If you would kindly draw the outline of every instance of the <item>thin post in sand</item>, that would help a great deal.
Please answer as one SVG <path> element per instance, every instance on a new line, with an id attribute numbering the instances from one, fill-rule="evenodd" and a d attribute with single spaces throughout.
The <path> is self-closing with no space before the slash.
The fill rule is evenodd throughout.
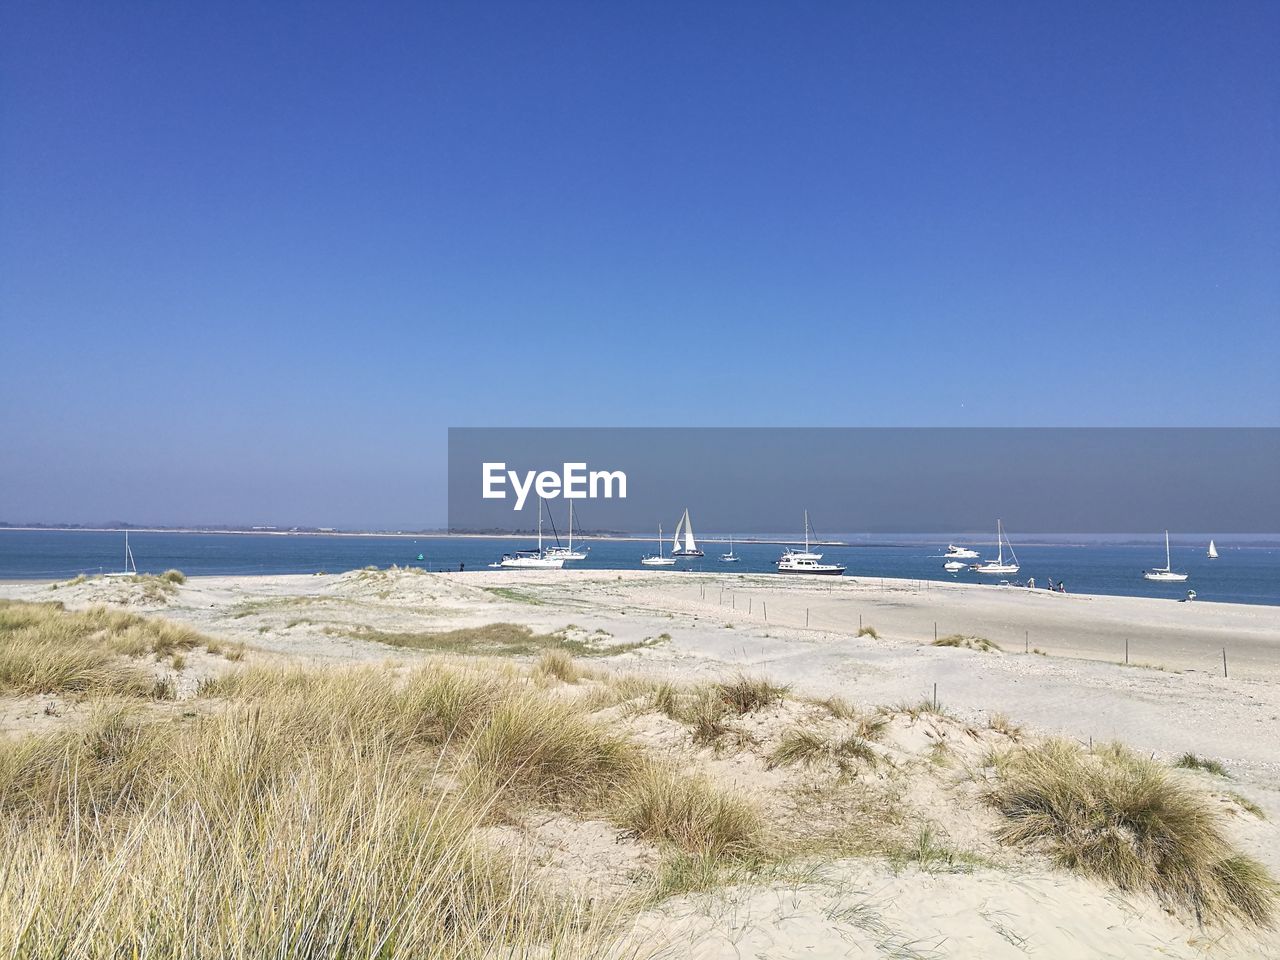
<path id="1" fill-rule="evenodd" d="M 933 628 L 933 638 L 936 643 L 938 636 L 937 623 L 938 622 L 934 621 Z"/>
<path id="2" fill-rule="evenodd" d="M 809 626 L 810 612 L 808 607 L 806 607 L 806 620 L 805 627 L 808 628 Z"/>
<path id="3" fill-rule="evenodd" d="M 1029 653 L 1029 630 L 1024 630 L 1024 653 Z"/>
<path id="4" fill-rule="evenodd" d="M 1227 654 L 1224 646 L 1222 650 L 1223 670 L 1224 678 L 1228 678 L 1227 658 Z"/>
<path id="5" fill-rule="evenodd" d="M 1129 638 L 1126 637 L 1125 642 L 1125 662 L 1126 666 L 1129 662 Z"/>
<path id="6" fill-rule="evenodd" d="M 762 601 L 762 606 L 763 618 L 767 623 L 767 602 Z"/>

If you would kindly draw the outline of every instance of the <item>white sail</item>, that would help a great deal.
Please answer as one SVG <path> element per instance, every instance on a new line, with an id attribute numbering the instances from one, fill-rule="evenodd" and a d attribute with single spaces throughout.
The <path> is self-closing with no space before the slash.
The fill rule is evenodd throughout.
<path id="1" fill-rule="evenodd" d="M 1213 540 L 1211 538 L 1207 552 L 1207 557 L 1210 559 L 1218 559 L 1219 555 Z"/>
<path id="2" fill-rule="evenodd" d="M 685 551 L 691 553 L 697 551 L 697 544 L 694 537 L 691 521 L 687 507 L 683 517 L 684 523 L 684 547 Z"/>
<path id="3" fill-rule="evenodd" d="M 687 508 L 685 513 L 678 522 L 673 538 L 671 548 L 673 552 L 680 550 L 682 533 L 688 516 Z"/>

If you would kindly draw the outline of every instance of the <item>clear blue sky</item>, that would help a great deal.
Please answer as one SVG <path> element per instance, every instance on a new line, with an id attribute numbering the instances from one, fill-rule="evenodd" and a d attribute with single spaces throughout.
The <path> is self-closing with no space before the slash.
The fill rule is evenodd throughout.
<path id="1" fill-rule="evenodd" d="M 1280 13 L 1277 3 L 839 3 L 67 4 L 18 0 L 0 12 L 0 519 L 419 524 L 443 520 L 444 436 L 448 425 L 1280 425 Z"/>

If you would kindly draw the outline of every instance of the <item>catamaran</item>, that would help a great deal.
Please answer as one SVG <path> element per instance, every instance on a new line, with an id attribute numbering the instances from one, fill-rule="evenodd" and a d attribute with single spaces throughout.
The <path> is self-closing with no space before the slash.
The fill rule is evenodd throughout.
<path id="1" fill-rule="evenodd" d="M 669 566 L 673 565 L 677 562 L 675 558 L 663 556 L 663 536 L 661 524 L 658 525 L 658 555 L 647 555 L 641 558 L 641 564 L 652 566 Z"/>
<path id="2" fill-rule="evenodd" d="M 816 562 L 822 559 L 823 554 L 810 551 L 810 528 L 807 510 L 804 510 L 804 532 L 805 544 L 803 552 L 787 546 L 781 557 L 775 563 L 779 565 L 786 561 L 807 560 Z"/>
<path id="3" fill-rule="evenodd" d="M 504 555 L 497 565 L 503 568 L 527 568 L 550 569 L 562 568 L 566 559 L 561 556 L 552 556 L 543 549 L 543 500 L 539 496 L 538 535 L 538 546 L 536 550 L 522 550 L 509 554 Z"/>
<path id="4" fill-rule="evenodd" d="M 698 547 L 693 533 L 689 511 L 687 507 L 682 517 L 678 523 L 673 539 L 671 555 L 675 557 L 701 557 L 705 554 Z"/>
<path id="5" fill-rule="evenodd" d="M 998 575 L 1014 574 L 1019 571 L 1020 567 L 1012 546 L 1003 533 L 1002 521 L 997 519 L 997 545 L 998 555 L 996 560 L 971 565 L 971 569 L 979 574 Z M 1007 545 L 1011 558 L 1007 563 L 1004 557 L 1004 549 Z"/>
<path id="6" fill-rule="evenodd" d="M 944 559 L 950 560 L 969 559 L 977 559 L 980 555 L 978 552 L 969 548 L 960 547 L 949 543 L 947 551 L 944 555 Z"/>
<path id="7" fill-rule="evenodd" d="M 1188 574 L 1173 571 L 1171 565 L 1171 557 L 1168 532 L 1166 529 L 1166 565 L 1162 568 L 1152 568 L 1143 572 L 1143 578 L 1150 581 L 1167 582 L 1184 582 L 1190 578 Z"/>
<path id="8" fill-rule="evenodd" d="M 568 547 L 558 545 L 547 549 L 546 555 L 553 558 L 559 558 L 566 561 L 585 560 L 591 547 L 575 551 L 573 545 L 573 527 L 574 523 L 573 512 L 573 504 L 570 500 L 569 507 Z"/>
<path id="9" fill-rule="evenodd" d="M 720 562 L 730 563 L 739 562 L 740 558 L 734 553 L 732 535 L 729 535 L 729 551 L 720 555 Z"/>
<path id="10" fill-rule="evenodd" d="M 128 531 L 126 529 L 124 541 L 124 567 L 123 571 L 111 572 L 104 575 L 108 577 L 118 577 L 137 576 L 137 571 L 136 564 L 129 543 Z"/>
<path id="11" fill-rule="evenodd" d="M 1218 559 L 1219 555 L 1213 540 L 1211 538 L 1206 555 L 1208 559 Z"/>

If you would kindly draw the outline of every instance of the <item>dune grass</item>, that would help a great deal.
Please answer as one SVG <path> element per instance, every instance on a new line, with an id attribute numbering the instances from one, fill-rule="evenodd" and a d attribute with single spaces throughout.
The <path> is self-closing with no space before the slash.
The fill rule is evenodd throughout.
<path id="1" fill-rule="evenodd" d="M 982 637 L 953 634 L 933 641 L 930 645 L 938 647 L 951 647 L 976 650 L 982 652 L 998 651 L 1002 649 L 999 645 L 987 639 Z"/>
<path id="2" fill-rule="evenodd" d="M 987 799 L 1008 820 L 999 837 L 1008 844 L 1037 846 L 1048 851 L 1061 865 L 1127 890 L 1148 891 L 1170 906 L 1193 911 L 1198 918 L 1215 921 L 1232 920 L 1261 926 L 1272 922 L 1278 889 L 1261 864 L 1235 851 L 1223 836 L 1209 798 L 1175 780 L 1163 766 L 1117 745 L 1090 752 L 1068 741 L 1052 740 L 1038 746 L 1016 747 L 996 758 L 996 778 Z"/>
<path id="3" fill-rule="evenodd" d="M 1172 764 L 1177 768 L 1205 771 L 1214 775 L 1226 778 L 1230 776 L 1226 767 L 1219 761 L 1211 758 L 1201 757 L 1192 752 L 1185 752 Z"/>
<path id="4" fill-rule="evenodd" d="M 728 709 L 740 715 L 757 711 L 781 701 L 789 691 L 789 687 L 782 685 L 776 685 L 766 678 L 740 675 L 728 682 L 717 684 L 715 690 Z"/>
<path id="5" fill-rule="evenodd" d="M 542 677 L 553 678 L 565 683 L 575 683 L 584 675 L 569 652 L 559 649 L 545 651 L 535 665 L 535 674 Z"/>
<path id="6" fill-rule="evenodd" d="M 90 956 L 352 958 L 592 957 L 610 955 L 621 942 L 608 909 L 542 890 L 524 862 L 485 843 L 487 827 L 541 807 L 607 820 L 661 849 L 727 864 L 758 855 L 765 840 L 754 805 L 658 761 L 578 708 L 512 672 L 427 665 L 404 673 L 375 669 L 240 668 L 201 685 L 199 708 L 175 720 L 135 708 L 98 708 L 82 728 L 0 742 L 0 952 L 15 957 Z"/>
<path id="7" fill-rule="evenodd" d="M 585 639 L 570 635 L 569 627 L 549 633 L 537 633 L 527 625 L 507 622 L 499 622 L 480 626 L 441 631 L 388 631 L 367 627 L 328 627 L 325 632 L 331 635 L 350 637 L 357 640 L 431 652 L 465 655 L 516 656 L 534 656 L 550 651 L 562 651 L 567 655 L 587 658 L 611 656 L 659 644 L 670 637 L 651 638 L 631 643 L 607 643 L 608 634 L 597 634 Z"/>
<path id="8" fill-rule="evenodd" d="M 862 637 L 867 636 L 873 639 L 879 639 L 880 635 L 875 627 L 868 625 L 860 627 L 856 635 L 858 637 Z"/>
<path id="9" fill-rule="evenodd" d="M 768 760 L 769 767 L 785 767 L 798 765 L 808 767 L 826 763 L 834 763 L 843 771 L 848 771 L 853 761 L 862 761 L 874 765 L 878 758 L 868 741 L 857 733 L 841 737 L 828 737 L 811 728 L 797 727 L 785 732 L 769 755 Z"/>
<path id="10" fill-rule="evenodd" d="M 69 612 L 59 603 L 37 604 L 0 600 L 0 692 L 28 695 L 63 693 L 148 697 L 165 694 L 156 684 L 156 672 L 138 658 L 167 659 L 212 642 L 192 629 L 171 622 L 97 607 L 83 612 Z"/>
<path id="11" fill-rule="evenodd" d="M 631 779 L 621 794 L 616 816 L 619 822 L 644 840 L 669 842 L 681 851 L 719 860 L 749 857 L 760 853 L 763 845 L 763 826 L 758 812 L 748 802 L 720 791 L 703 778 L 676 774 L 662 766 L 648 764 Z"/>

